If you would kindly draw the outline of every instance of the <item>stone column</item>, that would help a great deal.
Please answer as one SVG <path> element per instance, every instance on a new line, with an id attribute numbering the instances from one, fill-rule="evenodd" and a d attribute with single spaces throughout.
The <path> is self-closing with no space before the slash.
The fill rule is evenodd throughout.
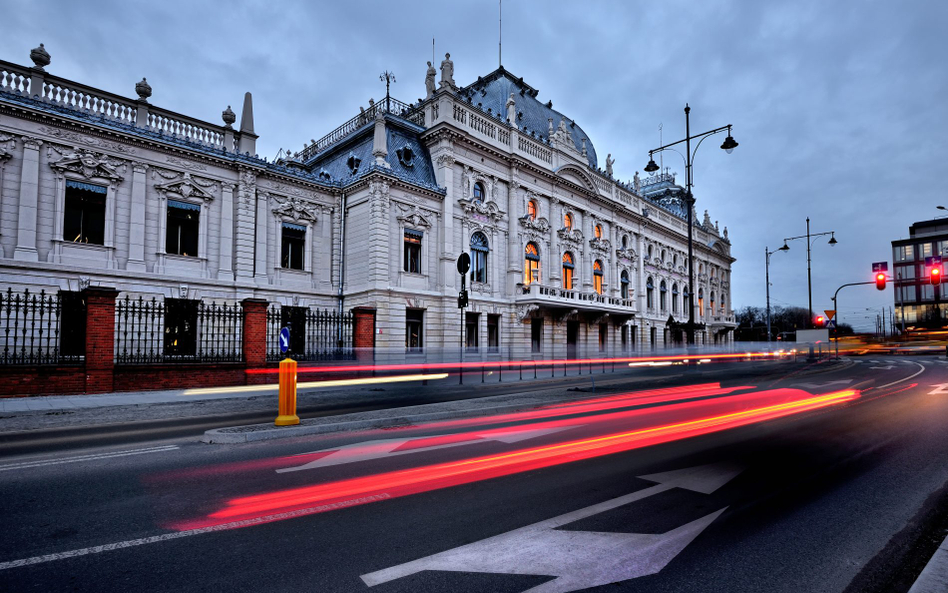
<path id="1" fill-rule="evenodd" d="M 552 224 L 550 239 L 550 245 L 551 257 L 550 255 L 551 267 L 548 275 L 550 286 L 562 286 L 561 281 L 561 271 L 562 257 L 561 257 L 557 231 L 557 226 L 555 222 L 559 214 L 560 202 L 555 199 L 551 199 L 550 220 Z"/>
<path id="2" fill-rule="evenodd" d="M 114 388 L 114 373 L 115 303 L 118 292 L 114 288 L 98 287 L 88 287 L 83 292 L 86 303 L 86 327 L 85 360 L 86 379 L 85 392 L 90 393 L 112 392 Z"/>
<path id="3" fill-rule="evenodd" d="M 252 278 L 254 273 L 254 261 L 256 210 L 256 176 L 254 171 L 249 169 L 241 169 L 239 175 L 239 181 L 237 187 L 237 205 L 235 215 L 235 241 L 234 266 L 236 280 L 248 280 Z"/>
<path id="4" fill-rule="evenodd" d="M 369 266 L 368 280 L 373 287 L 382 290 L 387 289 L 390 283 L 392 268 L 398 268 L 398 258 L 393 263 L 389 255 L 391 248 L 392 227 L 389 223 L 390 216 L 389 187 L 387 181 L 372 181 L 370 185 L 370 196 L 369 251 L 366 262 Z M 422 245 L 432 239 L 426 232 Z M 423 258 L 422 266 L 427 265 Z"/>
<path id="5" fill-rule="evenodd" d="M 457 292 L 457 285 L 455 263 L 456 258 L 459 254 L 455 252 L 453 227 L 454 221 L 453 213 L 454 209 L 454 183 L 453 176 L 455 159 L 449 154 L 443 154 L 437 158 L 437 166 L 440 170 L 444 185 L 447 190 L 442 206 L 443 230 L 444 234 L 443 247 L 440 258 L 441 260 L 440 279 L 447 293 Z M 449 101 L 442 101 L 442 109 L 452 107 Z"/>
<path id="6" fill-rule="evenodd" d="M 501 290 L 495 294 L 506 296 L 512 295 L 518 279 L 520 250 L 520 243 L 518 238 L 519 228 L 519 218 L 527 213 L 521 212 L 517 199 L 516 169 L 512 169 L 511 174 L 511 181 L 508 187 L 506 208 L 508 220 L 507 226 L 506 271 L 500 278 L 506 278 L 505 286 L 499 287 Z M 508 336 L 509 343 L 512 336 Z"/>
<path id="7" fill-rule="evenodd" d="M 39 149 L 43 145 L 42 141 L 31 137 L 23 136 L 23 159 L 21 172 L 17 226 L 17 242 L 14 254 L 14 260 L 31 261 L 38 261 L 38 256 L 36 244 L 37 217 L 39 182 Z"/>
<path id="8" fill-rule="evenodd" d="M 234 281 L 234 194 L 237 184 L 231 183 L 223 183 L 222 188 L 221 209 L 219 225 L 220 233 L 220 244 L 218 268 L 218 280 L 229 281 Z"/>
<path id="9" fill-rule="evenodd" d="M 258 284 L 268 284 L 268 246 L 267 242 L 268 228 L 272 223 L 272 217 L 268 210 L 269 195 L 265 194 L 257 193 L 255 202 L 256 212 L 254 262 L 254 277 Z"/>
<path id="10" fill-rule="evenodd" d="M 143 163 L 132 163 L 133 174 L 132 179 L 129 230 L 129 254 L 126 269 L 130 271 L 145 272 L 146 266 L 144 258 L 145 224 L 146 180 L 147 165 Z M 158 239 L 163 240 L 164 236 Z"/>

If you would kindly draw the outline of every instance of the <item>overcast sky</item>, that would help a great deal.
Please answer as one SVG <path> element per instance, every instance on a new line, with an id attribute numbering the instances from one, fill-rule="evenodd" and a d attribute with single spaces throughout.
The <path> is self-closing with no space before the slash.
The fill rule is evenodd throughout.
<path id="1" fill-rule="evenodd" d="M 830 298 L 839 284 L 871 279 L 870 262 L 891 260 L 890 240 L 907 236 L 910 223 L 939 215 L 935 207 L 948 201 L 942 177 L 948 157 L 948 67 L 948 3 L 929 0 L 853 0 L 776 2 L 703 0 L 633 2 L 508 0 L 503 2 L 503 65 L 540 91 L 539 98 L 578 122 L 592 139 L 603 167 L 606 153 L 613 153 L 616 177 L 628 180 L 648 162 L 647 151 L 659 145 L 659 123 L 666 142 L 684 137 L 684 104 L 691 103 L 692 130 L 699 132 L 732 123 L 739 146 L 730 156 L 719 150 L 721 136 L 704 143 L 695 160 L 696 208 L 728 227 L 734 254 L 732 293 L 734 307 L 765 304 L 764 247 L 780 248 L 784 237 L 805 234 L 807 215 L 813 232 L 835 231 L 838 245 L 830 248 L 823 237 L 813 242 L 813 307 L 818 311 L 832 307 Z M 434 36 L 438 61 L 449 50 L 455 63 L 455 80 L 464 85 L 498 67 L 498 4 L 495 0 L 279 2 L 0 0 L 0 59 L 29 66 L 28 52 L 42 41 L 53 58 L 48 72 L 133 98 L 135 82 L 146 76 L 153 89 L 152 104 L 215 123 L 229 104 L 239 113 L 244 91 L 253 92 L 259 155 L 272 158 L 281 147 L 297 150 L 354 116 L 370 97 L 385 96 L 378 74 L 387 69 L 396 74 L 392 95 L 408 102 L 423 96 L 425 71 Z M 771 256 L 772 305 L 807 306 L 806 241 L 792 241 L 790 251 Z M 870 330 L 882 306 L 892 306 L 892 293 L 869 286 L 846 289 L 840 294 L 842 320 Z M 669 152 L 664 161 L 683 180 L 683 160 Z"/>

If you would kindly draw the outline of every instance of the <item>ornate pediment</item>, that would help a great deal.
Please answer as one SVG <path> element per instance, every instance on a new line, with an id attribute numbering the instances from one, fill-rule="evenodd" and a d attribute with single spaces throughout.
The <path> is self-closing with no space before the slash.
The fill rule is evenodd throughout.
<path id="1" fill-rule="evenodd" d="M 117 165 L 111 162 L 108 156 L 81 149 L 65 154 L 60 160 L 50 164 L 51 168 L 60 172 L 70 172 L 79 174 L 86 179 L 99 178 L 109 179 L 114 182 L 120 182 L 124 177 L 117 172 Z"/>
<path id="2" fill-rule="evenodd" d="M 214 182 L 192 178 L 190 173 L 185 172 L 179 176 L 175 176 L 169 181 L 155 185 L 155 190 L 164 195 L 171 194 L 175 194 L 184 198 L 197 199 L 201 199 L 207 201 L 213 200 L 214 196 L 206 189 L 215 185 Z M 154 169 L 155 174 L 165 179 L 169 179 L 169 173 Z"/>
<path id="3" fill-rule="evenodd" d="M 636 260 L 636 253 L 633 249 L 629 248 L 620 248 L 616 250 L 616 254 L 618 258 L 625 259 L 635 262 Z"/>
<path id="4" fill-rule="evenodd" d="M 573 229 L 562 228 L 557 231 L 557 235 L 562 241 L 576 245 L 581 245 L 583 241 L 583 234 L 581 230 L 575 228 Z"/>
<path id="5" fill-rule="evenodd" d="M 580 167 L 572 164 L 567 164 L 554 171 L 558 176 L 568 180 L 579 185 L 583 186 L 593 194 L 599 194 L 598 189 L 591 177 Z"/>
<path id="6" fill-rule="evenodd" d="M 458 202 L 466 214 L 475 218 L 479 217 L 485 217 L 495 223 L 501 221 L 506 212 L 501 211 L 495 202 L 491 201 L 479 201 L 462 198 Z"/>
<path id="7" fill-rule="evenodd" d="M 417 228 L 430 229 L 432 224 L 428 217 L 430 214 L 416 206 L 411 207 L 398 205 L 402 213 L 396 220 L 404 226 Z"/>
<path id="8" fill-rule="evenodd" d="M 271 195 L 274 205 L 271 210 L 274 214 L 286 217 L 291 218 L 295 221 L 305 220 L 313 222 L 317 221 L 316 211 L 319 206 L 315 203 L 297 196 L 287 197 Z"/>
<path id="9" fill-rule="evenodd" d="M 611 249 L 611 242 L 607 239 L 594 238 L 589 241 L 590 247 L 594 250 L 604 253 L 608 253 Z"/>
<path id="10" fill-rule="evenodd" d="M 531 218 L 528 216 L 524 216 L 520 218 L 519 217 L 520 225 L 526 229 L 538 233 L 544 234 L 548 232 L 550 228 L 549 220 L 543 217 Z"/>

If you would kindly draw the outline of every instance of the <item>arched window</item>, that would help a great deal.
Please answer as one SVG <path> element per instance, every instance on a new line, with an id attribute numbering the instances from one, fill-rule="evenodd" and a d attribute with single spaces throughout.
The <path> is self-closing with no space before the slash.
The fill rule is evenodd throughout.
<path id="1" fill-rule="evenodd" d="M 653 249 L 652 245 L 649 245 L 647 248 L 647 256 L 650 260 L 652 257 Z"/>
<path id="2" fill-rule="evenodd" d="M 569 252 L 565 252 L 562 259 L 563 275 L 563 288 L 567 290 L 571 290 L 573 286 L 574 264 L 573 255 Z"/>
<path id="3" fill-rule="evenodd" d="M 676 267 L 677 267 L 678 259 L 677 254 L 676 254 L 674 255 L 673 256 L 673 266 Z"/>
<path id="4" fill-rule="evenodd" d="M 538 246 L 532 242 L 526 244 L 525 252 L 524 275 L 524 284 L 529 285 L 534 282 L 540 282 L 541 278 L 540 273 L 540 259 Z"/>
<path id="5" fill-rule="evenodd" d="M 663 249 L 661 252 L 661 260 L 664 262 L 666 259 L 666 250 Z"/>
<path id="6" fill-rule="evenodd" d="M 473 200 L 476 202 L 482 202 L 484 198 L 485 194 L 484 187 L 481 182 L 476 182 L 473 187 Z"/>
<path id="7" fill-rule="evenodd" d="M 654 284 L 652 278 L 648 276 L 646 283 L 646 303 L 647 309 L 652 309 L 654 306 Z"/>
<path id="8" fill-rule="evenodd" d="M 629 299 L 629 280 L 628 271 L 623 270 L 620 276 L 621 298 L 625 299 Z"/>
<path id="9" fill-rule="evenodd" d="M 709 313 L 713 315 L 715 302 L 715 295 L 714 291 L 710 292 Z"/>
<path id="10" fill-rule="evenodd" d="M 603 294 L 603 265 L 600 260 L 596 260 L 593 266 L 594 286 L 594 290 L 599 294 Z"/>
<path id="11" fill-rule="evenodd" d="M 698 314 L 701 315 L 703 314 L 704 302 L 704 297 L 703 288 L 699 288 L 698 297 Z"/>
<path id="12" fill-rule="evenodd" d="M 660 284 L 659 294 L 660 302 L 660 311 L 667 311 L 667 297 L 666 299 L 667 288 L 666 283 L 663 279 Z"/>
<path id="13" fill-rule="evenodd" d="M 572 230 L 573 224 L 573 218 L 571 214 L 570 213 L 566 213 L 564 217 L 564 228 L 568 231 Z"/>
<path id="14" fill-rule="evenodd" d="M 536 201 L 531 199 L 527 204 L 527 215 L 530 220 L 535 220 L 537 216 L 537 212 L 538 210 Z"/>
<path id="15" fill-rule="evenodd" d="M 472 258 L 471 281 L 485 283 L 487 282 L 487 259 L 489 252 L 489 245 L 487 237 L 482 232 L 478 231 L 472 235 L 470 243 Z"/>
<path id="16" fill-rule="evenodd" d="M 672 288 L 672 312 L 677 314 L 679 311 L 679 288 L 677 283 L 673 283 Z"/>
<path id="17" fill-rule="evenodd" d="M 627 250 L 628 246 L 628 236 L 623 234 L 622 239 L 622 248 Z"/>
<path id="18" fill-rule="evenodd" d="M 602 239 L 603 233 L 602 225 L 600 224 L 596 224 L 594 228 L 594 232 L 595 238 L 600 239 Z"/>
<path id="19" fill-rule="evenodd" d="M 690 315 L 691 307 L 691 302 L 690 293 L 686 285 L 683 289 L 683 313 Z"/>

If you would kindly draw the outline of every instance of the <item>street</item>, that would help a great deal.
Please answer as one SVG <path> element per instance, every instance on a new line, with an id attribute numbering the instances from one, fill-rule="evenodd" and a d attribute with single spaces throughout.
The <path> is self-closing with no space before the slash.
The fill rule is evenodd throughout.
<path id="1" fill-rule="evenodd" d="M 373 429 L 234 445 L 206 445 L 181 436 L 123 445 L 8 457 L 0 461 L 0 495 L 5 528 L 0 551 L 0 589 L 12 591 L 151 591 L 227 590 L 246 591 L 651 591 L 906 591 L 934 550 L 923 542 L 948 525 L 938 502 L 948 499 L 948 436 L 942 426 L 948 410 L 948 362 L 942 356 L 870 357 L 817 366 L 746 363 L 730 365 L 724 376 L 690 371 L 675 381 L 629 387 L 619 380 L 573 399 L 522 412 L 436 421 L 394 429 Z"/>

